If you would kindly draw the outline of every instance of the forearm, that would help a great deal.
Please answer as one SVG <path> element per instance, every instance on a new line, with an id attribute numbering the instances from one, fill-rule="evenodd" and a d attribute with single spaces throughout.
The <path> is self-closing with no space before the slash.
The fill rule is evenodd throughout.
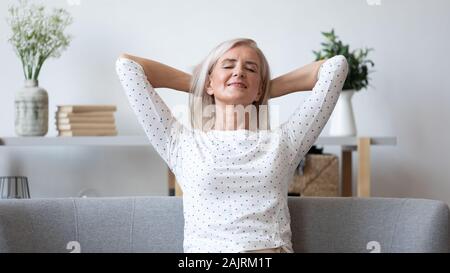
<path id="1" fill-rule="evenodd" d="M 129 59 L 134 61 L 141 65 L 144 70 L 148 80 L 154 88 L 168 88 L 186 92 L 189 92 L 190 88 L 191 75 L 189 74 L 166 65 L 155 61 L 127 54 L 121 54 L 120 57 Z"/>
<path id="2" fill-rule="evenodd" d="M 292 71 L 288 73 L 271 80 L 270 97 L 273 98 L 285 95 L 293 92 L 302 91 L 311 91 L 317 81 L 317 76 L 320 66 L 327 60 L 321 60 L 306 65 L 302 67 Z"/>
<path id="3" fill-rule="evenodd" d="M 288 137 L 289 151 L 296 151 L 290 159 L 290 163 L 298 164 L 308 151 L 321 133 L 333 111 L 339 97 L 348 73 L 348 64 L 346 58 L 342 55 L 337 55 L 327 60 L 322 66 L 318 80 L 305 100 L 299 104 L 288 120 L 281 125 L 281 129 Z"/>

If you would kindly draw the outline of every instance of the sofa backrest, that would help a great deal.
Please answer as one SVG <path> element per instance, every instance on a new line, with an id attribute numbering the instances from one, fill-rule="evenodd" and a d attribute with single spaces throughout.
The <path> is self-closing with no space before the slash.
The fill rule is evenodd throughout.
<path id="1" fill-rule="evenodd" d="M 449 231 L 448 227 L 449 211 L 448 205 L 440 201 L 420 199 L 386 198 L 301 198 L 296 200 L 290 200 L 289 205 L 291 213 L 291 226 L 293 230 L 293 245 L 296 252 L 351 252 L 364 253 L 380 251 L 389 253 L 402 252 L 449 252 Z"/>
<path id="2" fill-rule="evenodd" d="M 0 252 L 70 252 L 74 251 L 89 252 L 183 252 L 183 222 L 182 199 L 178 197 L 153 197 L 88 198 L 35 199 L 23 200 L 0 200 Z M 289 197 L 293 248 L 297 252 L 448 252 L 449 241 L 448 230 L 448 206 L 440 201 L 417 199 L 371 198 L 364 199 L 354 198 L 335 198 Z"/>

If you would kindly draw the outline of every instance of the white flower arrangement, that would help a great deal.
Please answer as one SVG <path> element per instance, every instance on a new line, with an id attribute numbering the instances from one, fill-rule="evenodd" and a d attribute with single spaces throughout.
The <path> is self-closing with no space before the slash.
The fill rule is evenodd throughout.
<path id="1" fill-rule="evenodd" d="M 67 48 L 72 38 L 71 36 L 64 33 L 65 28 L 72 23 L 73 19 L 67 11 L 63 9 L 54 9 L 52 14 L 46 14 L 44 6 L 40 5 L 30 4 L 25 0 L 19 0 L 19 6 L 10 6 L 9 10 L 10 18 L 8 18 L 8 22 L 12 30 L 12 35 L 9 40 L 14 48 L 16 53 L 20 58 L 22 63 L 25 79 L 37 80 L 42 66 L 45 60 L 50 57 L 58 58 L 63 50 Z"/>

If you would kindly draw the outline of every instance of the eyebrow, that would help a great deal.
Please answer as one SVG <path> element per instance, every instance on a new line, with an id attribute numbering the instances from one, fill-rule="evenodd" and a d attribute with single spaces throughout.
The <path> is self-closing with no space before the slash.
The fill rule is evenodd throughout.
<path id="1" fill-rule="evenodd" d="M 228 59 L 225 59 L 221 62 L 222 64 L 226 62 L 235 62 L 238 60 L 234 59 L 226 58 Z M 256 62 L 252 61 L 246 61 L 246 64 L 251 64 L 256 66 L 257 68 L 258 66 L 258 64 Z"/>

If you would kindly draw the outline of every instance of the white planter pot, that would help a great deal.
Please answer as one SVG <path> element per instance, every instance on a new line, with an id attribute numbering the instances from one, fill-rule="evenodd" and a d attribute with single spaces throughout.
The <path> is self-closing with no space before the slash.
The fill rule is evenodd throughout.
<path id="1" fill-rule="evenodd" d="M 329 136 L 356 136 L 357 134 L 351 99 L 355 92 L 354 90 L 347 90 L 341 92 L 334 110 L 331 116 L 330 121 L 331 122 L 330 127 Z"/>
<path id="2" fill-rule="evenodd" d="M 38 80 L 26 80 L 24 88 L 20 89 L 16 94 L 15 99 L 15 131 L 18 136 L 45 136 L 48 131 L 48 95 L 45 89 L 38 87 Z"/>

